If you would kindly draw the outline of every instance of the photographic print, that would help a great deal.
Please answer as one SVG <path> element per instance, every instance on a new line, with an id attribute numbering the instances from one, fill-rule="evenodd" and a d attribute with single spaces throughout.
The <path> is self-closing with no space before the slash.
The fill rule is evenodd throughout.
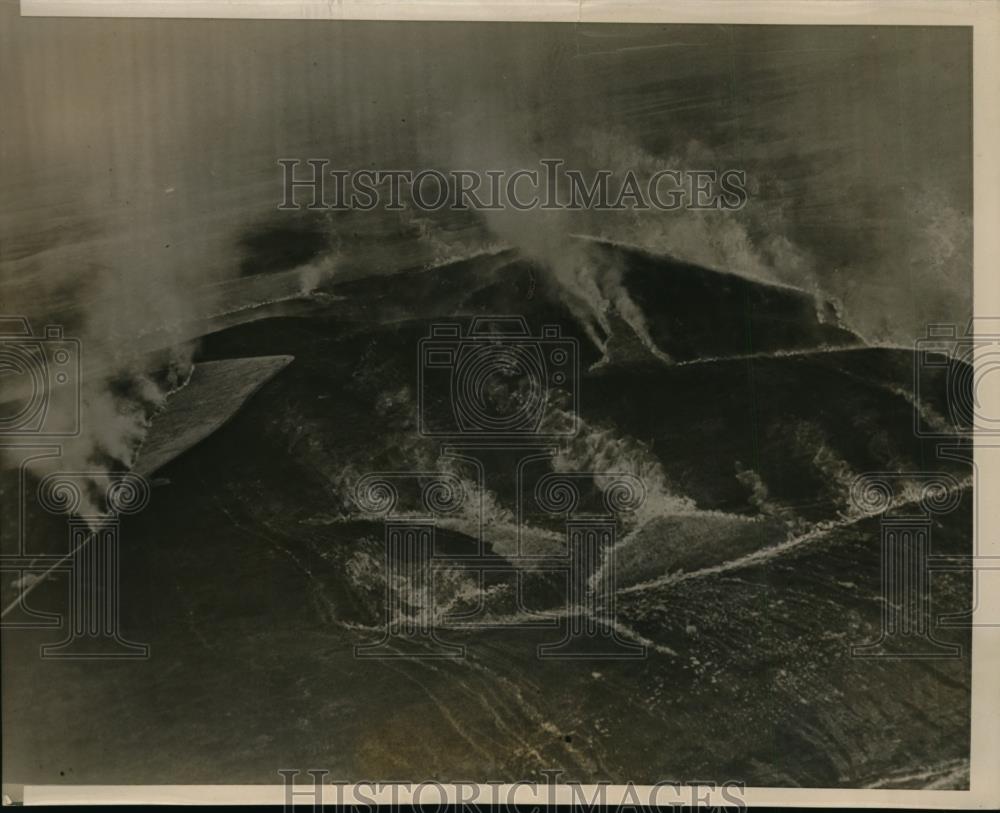
<path id="1" fill-rule="evenodd" d="M 976 361 L 995 347 L 1000 327 L 973 310 L 973 31 L 972 26 L 28 18 L 6 3 L 0 29 L 5 116 L 0 135 L 0 534 L 3 611 L 3 775 L 7 786 L 276 785 L 309 801 L 311 782 L 659 786 L 694 806 L 708 790 L 741 807 L 744 788 L 969 791 L 973 717 L 973 614 L 990 578 L 973 536 L 980 518 L 972 434 L 996 429 L 979 393 Z"/>

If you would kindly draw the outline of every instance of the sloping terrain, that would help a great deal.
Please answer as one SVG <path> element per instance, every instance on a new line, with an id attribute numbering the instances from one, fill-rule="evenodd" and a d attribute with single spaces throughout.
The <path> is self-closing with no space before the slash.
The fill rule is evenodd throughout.
<path id="1" fill-rule="evenodd" d="M 852 658 L 851 647 L 877 638 L 882 609 L 878 516 L 859 514 L 848 493 L 860 473 L 944 471 L 961 483 L 960 505 L 933 523 L 933 550 L 942 553 L 970 551 L 972 503 L 968 466 L 937 459 L 934 445 L 914 436 L 912 353 L 865 347 L 805 295 L 602 245 L 618 268 L 666 362 L 647 351 L 623 313 L 608 309 L 612 340 L 599 349 L 537 265 L 512 253 L 483 257 L 455 266 L 338 286 L 310 312 L 238 325 L 204 338 L 199 366 L 231 358 L 295 357 L 218 430 L 162 467 L 150 508 L 123 523 L 123 609 L 127 638 L 151 643 L 150 661 L 57 664 L 13 656 L 3 696 L 19 741 L 17 772 L 35 782 L 274 782 L 280 767 L 323 768 L 343 779 L 524 779 L 551 768 L 580 781 L 740 780 L 753 785 L 851 787 L 888 781 L 905 787 L 964 784 L 969 732 L 969 636 L 963 630 L 938 630 L 937 637 L 963 645 L 963 658 L 933 661 Z M 359 510 L 352 497 L 359 478 L 372 471 L 434 471 L 444 466 L 439 441 L 418 432 L 418 346 L 435 322 L 480 314 L 522 314 L 535 335 L 548 322 L 579 343 L 582 364 L 578 398 L 553 392 L 548 419 L 576 413 L 580 431 L 526 474 L 526 490 L 551 470 L 629 471 L 646 484 L 646 505 L 618 527 L 618 634 L 648 647 L 645 660 L 538 660 L 535 647 L 558 640 L 565 617 L 562 577 L 536 572 L 515 559 L 513 451 L 485 455 L 486 479 L 457 463 L 453 469 L 474 496 L 473 511 L 439 523 L 437 552 L 444 557 L 475 551 L 481 506 L 487 557 L 510 567 L 485 579 L 485 628 L 457 626 L 445 614 L 474 604 L 479 576 L 467 566 L 442 571 L 435 586 L 442 640 L 467 646 L 464 660 L 358 660 L 353 647 L 380 639 L 386 608 L 382 521 Z M 525 534 L 534 551 L 552 554 L 562 549 L 561 522 L 534 511 Z M 934 579 L 935 613 L 967 608 L 969 581 L 959 576 Z M 189 411 L 164 414 L 178 439 L 204 425 L 203 405 L 189 399 Z M 931 377 L 920 384 L 940 418 L 945 381 Z M 44 638 L 41 632 L 13 641 L 24 653 Z M 447 409 L 448 392 L 434 391 L 424 404 Z M 56 584 L 38 602 L 59 601 Z M 616 339 L 632 349 L 616 356 Z"/>

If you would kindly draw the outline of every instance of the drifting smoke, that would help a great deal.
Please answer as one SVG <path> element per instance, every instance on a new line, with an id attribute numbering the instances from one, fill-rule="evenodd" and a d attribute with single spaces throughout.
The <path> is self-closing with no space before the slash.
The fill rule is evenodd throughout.
<path id="1" fill-rule="evenodd" d="M 327 254 L 290 271 L 290 286 L 278 285 L 275 276 L 268 283 L 275 289 L 272 295 L 275 299 L 294 299 L 302 297 L 310 297 L 326 284 L 332 280 L 337 269 L 337 257 L 332 254 Z M 252 302 L 250 306 L 255 307 L 264 302 Z"/>
<path id="2" fill-rule="evenodd" d="M 740 209 L 699 209 L 684 207 L 671 211 L 633 209 L 601 215 L 592 224 L 593 233 L 607 240 L 635 245 L 652 253 L 667 254 L 680 260 L 770 283 L 788 284 L 815 290 L 813 275 L 814 259 L 787 236 L 790 228 L 784 204 L 764 203 L 756 195 L 755 180 L 751 175 L 748 204 Z M 632 171 L 643 185 L 664 168 L 716 170 L 717 174 L 731 168 L 723 158 L 697 139 L 692 139 L 668 155 L 654 155 L 638 146 L 626 132 L 618 130 L 588 131 L 579 137 L 579 147 L 592 165 L 608 169 L 617 175 Z M 718 191 L 713 185 L 711 191 L 714 196 Z"/>
<path id="3" fill-rule="evenodd" d="M 570 308 L 592 341 L 608 358 L 608 343 L 617 322 L 624 322 L 651 356 L 667 362 L 670 358 L 654 343 L 645 316 L 624 285 L 622 267 L 592 249 L 582 237 L 595 237 L 775 284 L 795 283 L 797 287 L 816 291 L 812 259 L 784 235 L 788 230 L 781 207 L 768 207 L 765 214 L 749 205 L 740 210 L 696 210 L 684 207 L 670 211 L 629 207 L 621 210 L 517 209 L 510 207 L 480 212 L 487 231 L 497 239 L 517 249 L 549 272 L 553 292 Z M 666 170 L 713 169 L 718 173 L 731 168 L 695 139 L 672 155 L 659 157 L 640 148 L 620 130 L 604 131 L 587 130 L 565 142 L 551 147 L 548 156 L 558 155 L 568 167 L 594 172 L 609 171 L 614 179 L 633 174 L 644 189 L 656 173 Z M 517 127 L 511 123 L 501 148 L 485 155 L 480 145 L 498 140 L 499 133 L 482 134 L 477 120 L 461 121 L 453 129 L 453 154 L 440 163 L 455 166 L 486 164 L 509 177 L 521 167 L 537 167 L 544 155 L 515 134 Z M 564 174 L 557 174 L 555 200 L 570 200 L 569 181 Z"/>
<path id="4" fill-rule="evenodd" d="M 58 458 L 43 459 L 32 467 L 32 472 L 39 477 L 60 472 L 78 472 L 91 474 L 89 494 L 85 494 L 78 513 L 89 520 L 96 521 L 104 512 L 104 493 L 110 481 L 101 475 L 129 470 L 135 465 L 152 418 L 164 405 L 168 394 L 185 384 L 193 370 L 189 349 L 182 347 L 163 359 L 155 370 L 137 366 L 130 370 L 119 370 L 115 376 L 107 378 L 102 376 L 83 382 L 80 399 L 81 435 L 60 439 L 61 452 Z"/>
<path id="5" fill-rule="evenodd" d="M 872 344 L 911 345 L 932 322 L 967 322 L 972 312 L 971 218 L 937 187 L 922 186 L 879 194 L 875 204 L 843 199 L 841 214 L 852 226 L 844 260 L 837 261 L 825 244 L 807 248 L 800 239 L 793 200 L 799 196 L 822 202 L 831 196 L 826 179 L 808 184 L 794 195 L 780 179 L 748 175 L 749 204 L 739 210 L 632 211 L 611 214 L 594 227 L 594 234 L 711 268 L 770 283 L 790 285 L 817 296 L 818 313 L 825 320 L 823 303 L 830 303 L 837 320 Z M 656 157 L 631 143 L 626 133 L 591 132 L 586 138 L 591 161 L 619 173 L 633 167 L 640 179 L 665 166 L 726 168 L 719 155 L 695 139 L 666 158 Z"/>
<path id="6" fill-rule="evenodd" d="M 684 206 L 670 211 L 629 207 L 619 210 L 503 210 L 482 212 L 487 231 L 548 269 L 560 297 L 569 305 L 596 345 L 606 351 L 616 316 L 624 320 L 653 356 L 664 358 L 649 336 L 644 316 L 623 285 L 621 270 L 599 261 L 570 235 L 590 236 L 770 284 L 790 286 L 815 296 L 819 320 L 836 322 L 874 344 L 909 345 L 934 322 L 966 322 L 971 315 L 971 219 L 944 192 L 932 186 L 915 186 L 898 195 L 889 190 L 867 190 L 868 201 L 848 192 L 833 200 L 828 178 L 786 182 L 772 173 L 747 171 L 748 203 L 741 208 L 701 210 Z M 622 129 L 582 130 L 568 140 L 548 144 L 543 154 L 537 144 L 522 143 L 513 124 L 498 153 L 485 156 L 480 145 L 488 141 L 473 122 L 455 128 L 458 143 L 449 165 L 470 165 L 475 159 L 509 175 L 520 167 L 537 167 L 542 158 L 557 156 L 570 168 L 610 172 L 613 179 L 632 173 L 643 188 L 663 169 L 724 171 L 737 168 L 725 154 L 693 138 L 657 155 L 647 151 Z M 825 201 L 850 228 L 848 241 L 818 240 L 809 213 Z M 559 174 L 557 200 L 569 199 L 565 176 Z M 802 211 L 795 203 L 804 199 L 813 203 Z"/>
<path id="7" fill-rule="evenodd" d="M 670 359 L 655 345 L 641 309 L 632 299 L 623 282 L 623 267 L 608 259 L 598 259 L 587 244 L 573 235 L 572 219 L 562 212 L 550 211 L 523 212 L 506 209 L 485 213 L 486 223 L 491 232 L 506 243 L 518 248 L 525 256 L 548 271 L 556 294 L 566 303 L 592 341 L 607 358 L 609 340 L 613 333 L 612 315 L 616 315 L 628 325 L 650 354 L 664 362 Z"/>
<path id="8" fill-rule="evenodd" d="M 79 511 L 82 517 L 95 518 L 104 513 L 104 491 L 110 481 L 105 475 L 128 470 L 134 466 L 152 418 L 164 405 L 167 395 L 185 383 L 193 368 L 189 347 L 181 346 L 165 354 L 159 354 L 156 361 L 137 360 L 131 364 L 108 371 L 95 370 L 81 382 L 78 406 L 80 433 L 74 436 L 57 438 L 61 451 L 58 457 L 41 459 L 32 465 L 31 472 L 39 478 L 59 472 L 90 473 L 90 493 L 85 495 Z M 53 410 L 66 411 L 77 407 L 66 402 L 53 404 Z"/>
<path id="9" fill-rule="evenodd" d="M 31 469 L 38 477 L 57 472 L 93 473 L 90 500 L 80 508 L 81 515 L 100 516 L 108 475 L 133 468 L 152 417 L 162 407 L 168 393 L 185 383 L 192 369 L 193 344 L 187 322 L 211 307 L 211 297 L 198 277 L 198 268 L 145 268 L 137 245 L 97 241 L 89 244 L 51 249 L 42 245 L 14 260 L 5 261 L 0 282 L 7 311 L 27 317 L 34 335 L 25 341 L 33 347 L 45 346 L 44 326 L 60 326 L 64 339 L 79 342 L 80 375 L 58 390 L 50 383 L 57 370 L 49 363 L 41 393 L 27 375 L 12 375 L 1 400 L 16 403 L 40 396 L 48 401 L 46 424 L 37 428 L 36 436 L 45 441 L 46 428 L 54 423 L 65 424 L 78 409 L 79 434 L 51 439 L 61 447 L 60 456 L 42 461 Z M 77 265 L 65 262 L 69 253 L 84 254 L 93 265 L 90 273 L 81 273 Z"/>
<path id="10" fill-rule="evenodd" d="M 833 294 L 842 301 L 844 312 L 853 328 L 869 342 L 912 345 L 914 339 L 922 337 L 931 323 L 957 322 L 961 331 L 972 316 L 972 222 L 969 215 L 954 207 L 940 190 L 933 188 L 916 188 L 871 219 L 879 231 L 898 235 L 889 248 L 881 244 L 874 247 L 868 261 L 852 261 L 835 270 L 825 282 Z"/>

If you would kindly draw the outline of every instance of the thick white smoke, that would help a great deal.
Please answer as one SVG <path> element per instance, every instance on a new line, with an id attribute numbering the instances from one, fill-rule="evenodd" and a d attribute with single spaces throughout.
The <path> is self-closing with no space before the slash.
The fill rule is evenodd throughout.
<path id="1" fill-rule="evenodd" d="M 58 325 L 65 340 L 79 342 L 80 374 L 58 390 L 51 382 L 58 369 L 49 362 L 43 388 L 50 410 L 35 437 L 45 439 L 46 425 L 69 420 L 73 412 L 79 410 L 79 435 L 54 439 L 62 449 L 59 457 L 46 460 L 32 472 L 40 476 L 57 471 L 94 472 L 93 502 L 80 510 L 98 515 L 103 497 L 97 484 L 108 482 L 104 474 L 131 469 L 147 431 L 150 418 L 162 406 L 168 392 L 183 383 L 191 372 L 193 348 L 191 325 L 212 308 L 213 297 L 195 267 L 185 266 L 179 253 L 177 265 L 152 263 L 143 253 L 152 249 L 135 236 L 141 225 L 128 219 L 106 225 L 111 233 L 92 240 L 53 246 L 38 245 L 21 257 L 3 261 L 0 282 L 6 312 L 27 318 L 34 336 L 23 340 L 33 346 L 46 346 L 44 327 Z M 3 400 L 22 401 L 32 393 L 17 391 L 34 385 L 27 376 L 11 375 Z"/>

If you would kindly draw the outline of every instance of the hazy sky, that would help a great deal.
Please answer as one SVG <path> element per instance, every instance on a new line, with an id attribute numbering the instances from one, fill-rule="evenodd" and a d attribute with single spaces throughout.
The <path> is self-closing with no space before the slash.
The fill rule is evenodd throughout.
<path id="1" fill-rule="evenodd" d="M 325 157 L 344 168 L 503 167 L 550 157 L 607 168 L 729 166 L 746 169 L 752 194 L 746 210 L 728 220 L 659 212 L 644 218 L 581 218 L 565 228 L 602 233 L 733 271 L 772 266 L 773 276 L 841 299 L 847 319 L 871 339 L 904 340 L 929 319 L 967 317 L 971 293 L 971 35 L 967 29 L 816 27 L 210 21 L 17 18 L 13 4 L 4 4 L 0 21 L 0 73 L 4 102 L 0 162 L 0 288 L 6 301 L 28 309 L 131 291 L 148 301 L 138 312 L 156 311 L 158 298 L 186 307 L 179 290 L 246 272 L 256 233 L 296 226 L 295 216 L 274 211 L 280 196 L 278 157 Z M 467 217 L 440 220 L 376 214 L 328 219 L 329 249 L 350 273 L 383 272 L 424 259 L 452 243 L 468 250 L 492 238 L 490 223 Z"/>

